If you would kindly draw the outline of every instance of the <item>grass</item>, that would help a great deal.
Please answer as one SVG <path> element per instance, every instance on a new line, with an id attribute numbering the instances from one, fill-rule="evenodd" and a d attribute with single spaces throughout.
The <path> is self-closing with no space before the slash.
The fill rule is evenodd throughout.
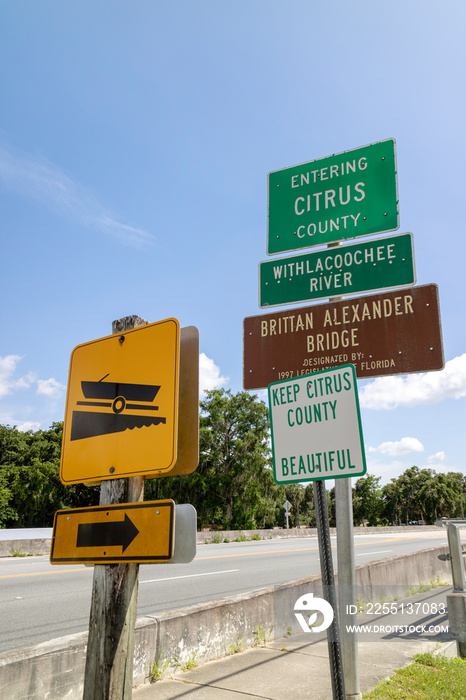
<path id="1" fill-rule="evenodd" d="M 389 679 L 385 679 L 371 691 L 363 695 L 363 700 L 406 700 L 412 698 L 418 700 L 466 700 L 466 660 L 459 658 L 448 658 L 441 656 L 434 656 L 431 652 L 414 656 L 414 662 L 408 666 L 397 670 Z"/>
<path id="2" fill-rule="evenodd" d="M 175 656 L 174 658 L 175 666 L 179 667 L 183 672 L 185 672 L 194 668 L 198 665 L 198 661 L 196 659 L 198 652 L 196 652 L 185 662 L 180 662 Z"/>
<path id="3" fill-rule="evenodd" d="M 150 683 L 154 683 L 161 678 L 168 665 L 169 661 L 167 658 L 163 663 L 160 663 L 160 653 L 158 657 L 153 663 L 150 672 Z"/>
<path id="4" fill-rule="evenodd" d="M 266 646 L 267 642 L 272 638 L 273 632 L 273 624 L 268 632 L 261 627 L 260 622 L 257 626 L 256 631 L 253 632 L 255 638 L 253 646 Z"/>
<path id="5" fill-rule="evenodd" d="M 13 557 L 24 557 L 33 556 L 35 555 L 31 553 L 27 553 L 23 552 L 20 548 L 18 549 L 12 549 L 10 550 L 12 558 Z"/>
<path id="6" fill-rule="evenodd" d="M 447 582 L 441 581 L 438 576 L 435 580 L 427 583 L 422 583 L 412 586 L 405 590 L 404 596 L 395 596 L 387 598 L 383 595 L 381 595 L 377 602 L 381 604 L 394 602 L 400 600 L 405 597 L 410 597 L 420 593 L 427 592 L 438 587 L 443 587 L 449 585 Z M 365 612 L 369 604 L 373 604 L 377 601 L 374 601 L 373 598 L 367 599 L 359 594 L 356 601 L 357 613 Z"/>
<path id="7" fill-rule="evenodd" d="M 228 650 L 228 655 L 232 655 L 237 653 L 241 653 L 243 650 L 243 646 L 244 640 L 238 638 L 235 642 L 229 645 Z"/>

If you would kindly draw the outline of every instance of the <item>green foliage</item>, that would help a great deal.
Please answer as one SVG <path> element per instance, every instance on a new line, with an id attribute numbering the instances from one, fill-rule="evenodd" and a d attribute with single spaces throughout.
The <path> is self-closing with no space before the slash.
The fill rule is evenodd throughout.
<path id="1" fill-rule="evenodd" d="M 437 518 L 444 517 L 464 517 L 464 498 L 466 481 L 464 476 L 460 473 L 435 474 L 432 469 L 421 469 L 414 465 L 397 478 L 392 480 L 382 488 L 383 504 L 383 511 L 386 521 L 399 524 L 420 521 L 430 524 L 434 523 Z"/>
<path id="2" fill-rule="evenodd" d="M 466 679 L 466 660 L 459 658 L 448 658 L 441 656 L 435 656 L 429 652 L 414 657 L 414 663 L 396 671 L 390 678 L 384 680 L 368 693 L 363 695 L 363 700 L 405 700 L 409 698 L 422 698 L 422 700 L 460 700 L 465 697 Z"/>
<path id="3" fill-rule="evenodd" d="M 199 528 L 211 525 L 221 530 L 238 529 L 254 529 L 258 527 L 273 527 L 277 520 L 281 490 L 273 481 L 269 443 L 268 411 L 264 403 L 246 392 L 233 393 L 222 390 L 214 390 L 206 393 L 206 397 L 200 404 L 200 453 L 199 466 L 192 475 L 146 481 L 146 499 L 169 497 L 180 503 L 189 502 L 196 508 Z"/>
<path id="4" fill-rule="evenodd" d="M 199 528 L 214 527 L 213 542 L 222 542 L 223 530 L 253 530 L 287 525 L 283 503 L 288 500 L 292 506 L 289 516 L 291 527 L 316 525 L 312 483 L 276 485 L 271 467 L 270 438 L 267 407 L 257 397 L 246 392 L 234 394 L 230 391 L 216 390 L 206 393 L 206 398 L 200 402 L 200 456 L 198 469 L 191 475 L 147 480 L 145 486 L 145 500 L 171 498 L 177 503 L 190 503 L 196 508 Z M 97 505 L 99 501 L 99 486 L 89 487 L 81 484 L 64 486 L 59 479 L 59 471 L 63 424 L 58 422 L 46 430 L 23 432 L 14 427 L 0 425 L 0 528 L 51 527 L 56 510 Z M 353 505 L 355 524 L 366 523 L 373 525 L 423 521 L 430 524 L 440 517 L 464 517 L 466 478 L 460 473 L 437 474 L 432 470 L 413 466 L 388 484 L 380 488 L 380 478 L 369 475 L 357 480 L 353 492 Z M 330 525 L 335 526 L 335 488 L 326 491 Z"/>
<path id="5" fill-rule="evenodd" d="M 198 652 L 195 652 L 185 663 L 179 661 L 175 656 L 173 660 L 175 662 L 174 665 L 180 668 L 184 672 L 185 672 L 194 668 L 198 665 L 197 656 Z"/>
<path id="6" fill-rule="evenodd" d="M 353 500 L 354 523 L 358 525 L 364 521 L 368 522 L 369 526 L 375 526 L 379 524 L 379 520 L 384 506 L 382 490 L 380 486 L 381 477 L 376 477 L 371 475 L 367 475 L 357 480 L 354 491 Z"/>
<path id="7" fill-rule="evenodd" d="M 255 640 L 254 642 L 254 646 L 258 646 L 265 645 L 267 640 L 266 633 L 261 626 L 259 622 L 256 629 L 254 633 Z"/>
<path id="8" fill-rule="evenodd" d="M 242 652 L 243 651 L 244 639 L 242 639 L 238 638 L 235 642 L 229 645 L 228 650 L 228 654 L 231 655 Z"/>
<path id="9" fill-rule="evenodd" d="M 16 549 L 11 549 L 10 552 L 12 557 L 19 557 L 21 558 L 25 557 L 34 556 L 34 555 L 30 553 L 26 553 L 20 548 Z"/>
<path id="10" fill-rule="evenodd" d="M 168 666 L 169 660 L 167 659 L 164 660 L 162 664 L 160 661 L 160 653 L 158 657 L 154 662 L 151 667 L 150 672 L 150 678 L 149 676 L 150 683 L 154 683 L 161 678 L 164 672 Z"/>
<path id="11" fill-rule="evenodd" d="M 59 478 L 59 470 L 63 425 L 55 422 L 48 430 L 21 432 L 14 427 L 0 426 L 0 528 L 52 527 L 54 514 L 59 509 L 98 504 L 98 487 L 88 488 L 83 485 L 69 487 L 62 484 Z"/>

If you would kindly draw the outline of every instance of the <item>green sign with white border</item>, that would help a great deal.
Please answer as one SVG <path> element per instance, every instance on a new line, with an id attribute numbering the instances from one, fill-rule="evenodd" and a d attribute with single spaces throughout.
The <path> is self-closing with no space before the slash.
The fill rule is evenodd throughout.
<path id="1" fill-rule="evenodd" d="M 268 176 L 268 224 L 267 251 L 269 255 L 372 234 L 396 230 L 399 226 L 398 194 L 395 143 L 394 138 L 379 142 L 302 164 L 270 172 Z"/>
<path id="2" fill-rule="evenodd" d="M 411 233 L 404 233 L 374 240 L 349 244 L 277 259 L 264 261 L 259 264 L 259 304 L 261 308 L 333 297 L 383 289 L 391 289 L 416 284 L 414 260 L 413 237 Z"/>
<path id="3" fill-rule="evenodd" d="M 348 364 L 301 377 L 272 383 L 268 388 L 273 457 L 274 479 L 277 484 L 306 482 L 321 479 L 333 479 L 345 477 L 361 477 L 367 472 L 355 369 L 353 365 Z"/>

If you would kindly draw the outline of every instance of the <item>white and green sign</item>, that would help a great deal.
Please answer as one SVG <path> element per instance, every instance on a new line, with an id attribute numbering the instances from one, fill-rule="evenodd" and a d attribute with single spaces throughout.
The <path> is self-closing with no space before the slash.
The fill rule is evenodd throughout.
<path id="1" fill-rule="evenodd" d="M 338 246 L 287 257 L 264 261 L 259 264 L 259 307 L 266 307 L 333 297 L 383 289 L 391 289 L 414 284 L 416 280 L 414 264 L 413 237 L 410 232 L 347 245 Z"/>
<path id="2" fill-rule="evenodd" d="M 367 472 L 354 365 L 349 364 L 297 378 L 276 382 L 269 385 L 268 394 L 271 427 L 274 473 L 274 480 L 278 484 L 312 481 L 319 479 L 334 479 L 344 477 L 361 477 Z"/>
<path id="3" fill-rule="evenodd" d="M 272 172 L 268 176 L 268 232 L 267 253 L 271 255 L 376 233 L 392 231 L 399 227 L 399 218 L 395 143 L 394 139 L 389 139 L 338 154 Z"/>

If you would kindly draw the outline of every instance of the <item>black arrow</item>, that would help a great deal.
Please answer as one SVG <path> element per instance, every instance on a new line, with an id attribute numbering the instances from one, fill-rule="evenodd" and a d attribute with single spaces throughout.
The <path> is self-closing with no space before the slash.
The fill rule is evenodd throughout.
<path id="1" fill-rule="evenodd" d="M 139 533 L 139 531 L 126 513 L 124 521 L 102 522 L 96 523 L 78 524 L 77 547 L 81 547 L 122 546 L 122 553 L 128 547 Z"/>

